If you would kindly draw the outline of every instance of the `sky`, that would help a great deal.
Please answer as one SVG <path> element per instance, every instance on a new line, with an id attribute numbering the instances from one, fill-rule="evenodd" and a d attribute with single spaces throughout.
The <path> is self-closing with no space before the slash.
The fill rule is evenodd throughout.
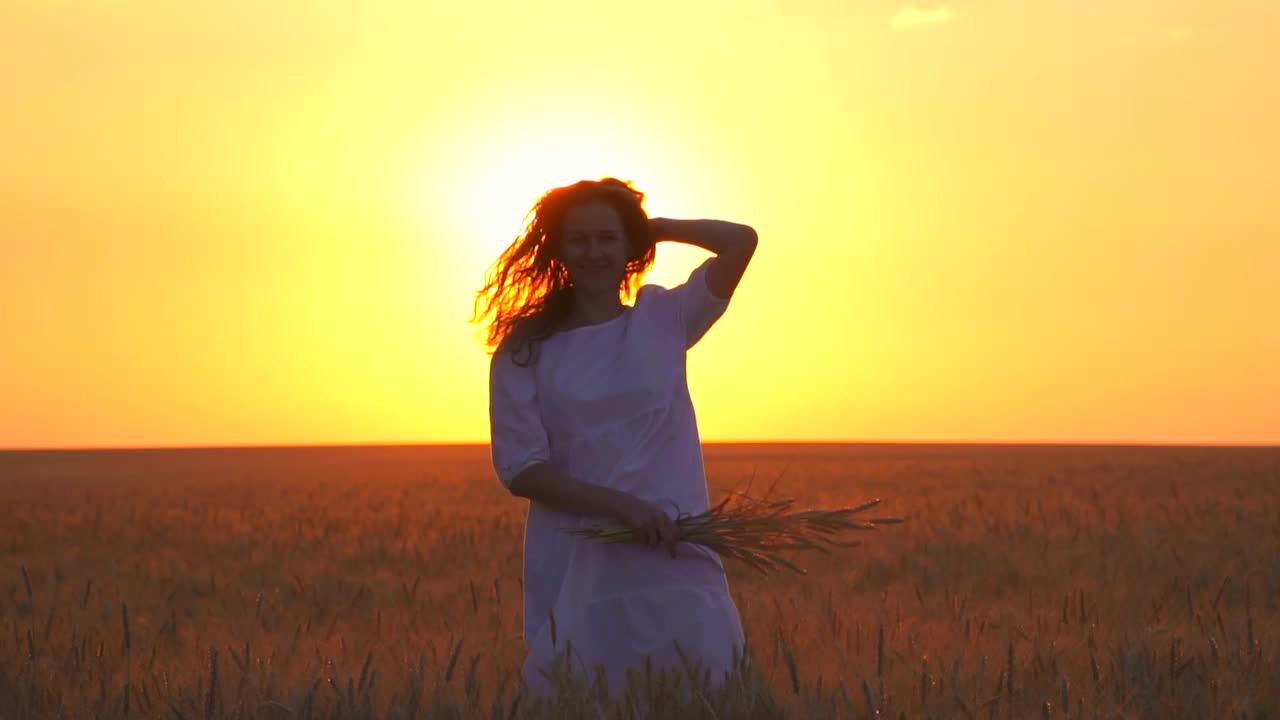
<path id="1" fill-rule="evenodd" d="M 1002 0 L 924 4 L 822 0 L 688 0 L 641 3 L 298 0 L 0 0 L 0 247 L 0 448 L 488 442 L 488 357 L 472 305 L 492 262 L 517 235 L 536 197 L 555 186 L 610 175 L 634 181 L 651 216 L 725 219 L 754 226 L 760 245 L 724 316 L 688 356 L 688 376 L 703 441 L 1280 443 L 1280 82 L 1280 6 L 1270 2 Z M 697 247 L 663 243 L 646 282 L 672 287 L 709 255 Z"/>

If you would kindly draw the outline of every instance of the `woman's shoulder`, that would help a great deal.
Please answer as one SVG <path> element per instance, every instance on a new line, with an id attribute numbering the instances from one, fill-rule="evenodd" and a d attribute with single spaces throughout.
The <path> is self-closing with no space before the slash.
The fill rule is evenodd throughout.
<path id="1" fill-rule="evenodd" d="M 537 363 L 541 348 L 552 336 L 539 331 L 538 322 L 533 318 L 526 318 L 523 322 L 517 323 L 493 351 L 493 362 L 516 366 L 524 370 L 532 369 Z"/>
<path id="2" fill-rule="evenodd" d="M 678 298 L 671 288 L 656 284 L 647 283 L 641 286 L 636 293 L 635 306 L 641 316 L 658 321 L 658 325 L 665 326 L 669 324 L 668 320 L 672 317 Z"/>
<path id="3" fill-rule="evenodd" d="M 640 286 L 636 295 L 636 305 L 638 306 L 642 303 L 646 303 L 656 300 L 661 301 L 660 298 L 664 295 L 670 292 L 670 289 L 660 285 L 647 283 Z"/>

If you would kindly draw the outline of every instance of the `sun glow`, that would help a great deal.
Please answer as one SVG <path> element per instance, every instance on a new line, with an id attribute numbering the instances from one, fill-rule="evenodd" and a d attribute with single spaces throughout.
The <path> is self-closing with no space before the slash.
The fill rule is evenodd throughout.
<path id="1" fill-rule="evenodd" d="M 429 197 L 416 203 L 428 237 L 442 238 L 429 249 L 434 264 L 452 269 L 444 282 L 454 285 L 456 293 L 478 290 L 498 256 L 525 231 L 534 204 L 548 190 L 585 179 L 595 180 L 608 176 L 630 181 L 646 195 L 645 206 L 650 215 L 669 213 L 687 191 L 681 187 L 681 164 L 667 161 L 674 157 L 688 157 L 658 138 L 656 133 L 638 133 L 617 117 L 603 114 L 599 117 L 522 119 L 518 131 L 492 123 L 471 125 L 453 135 L 451 143 L 430 153 L 432 181 L 417 184 Z M 651 277 L 663 283 L 669 279 L 656 273 Z"/>
<path id="2" fill-rule="evenodd" d="M 628 180 L 626 168 L 634 168 L 634 158 L 624 158 L 602 136 L 561 131 L 552 134 L 540 133 L 513 137 L 509 141 L 482 148 L 465 184 L 460 188 L 463 192 L 457 207 L 461 222 L 473 230 L 486 256 L 495 255 L 523 231 L 528 219 L 527 215 L 538 198 L 548 190 L 584 179 L 596 179 L 614 174 Z"/>

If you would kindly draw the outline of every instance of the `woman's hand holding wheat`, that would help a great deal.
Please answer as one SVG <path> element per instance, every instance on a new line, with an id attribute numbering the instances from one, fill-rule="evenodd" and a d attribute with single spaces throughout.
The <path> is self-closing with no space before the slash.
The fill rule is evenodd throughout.
<path id="1" fill-rule="evenodd" d="M 614 515 L 621 523 L 635 532 L 641 542 L 655 549 L 660 545 L 664 545 L 672 557 L 676 557 L 676 544 L 683 539 L 683 532 L 673 519 L 657 504 L 626 493 L 620 493 L 614 503 Z"/>

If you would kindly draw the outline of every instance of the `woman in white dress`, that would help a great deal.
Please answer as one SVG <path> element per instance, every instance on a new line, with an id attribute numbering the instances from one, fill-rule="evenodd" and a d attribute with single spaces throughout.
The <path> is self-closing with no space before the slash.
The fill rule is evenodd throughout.
<path id="1" fill-rule="evenodd" d="M 685 356 L 723 313 L 757 246 L 756 232 L 749 226 L 723 221 L 649 218 L 642 207 L 643 194 L 624 181 L 607 178 L 553 189 L 538 200 L 527 228 L 498 259 L 476 301 L 488 300 L 484 316 L 495 315 L 489 328 L 491 451 L 497 477 L 512 494 L 530 500 L 524 545 L 524 636 L 529 650 L 522 675 L 532 692 L 549 694 L 549 667 L 557 658 L 594 679 L 601 666 L 613 693 L 625 687 L 628 668 L 680 669 L 682 651 L 719 685 L 743 649 L 743 632 L 719 557 L 702 546 L 682 542 L 675 516 L 707 510 L 708 494 L 699 435 L 685 375 Z M 715 253 L 675 288 L 641 285 L 631 306 L 623 303 L 653 262 L 658 241 L 687 242 Z M 620 523 L 639 530 L 646 544 L 608 545 L 571 536 L 563 529 L 599 523 Z"/>

